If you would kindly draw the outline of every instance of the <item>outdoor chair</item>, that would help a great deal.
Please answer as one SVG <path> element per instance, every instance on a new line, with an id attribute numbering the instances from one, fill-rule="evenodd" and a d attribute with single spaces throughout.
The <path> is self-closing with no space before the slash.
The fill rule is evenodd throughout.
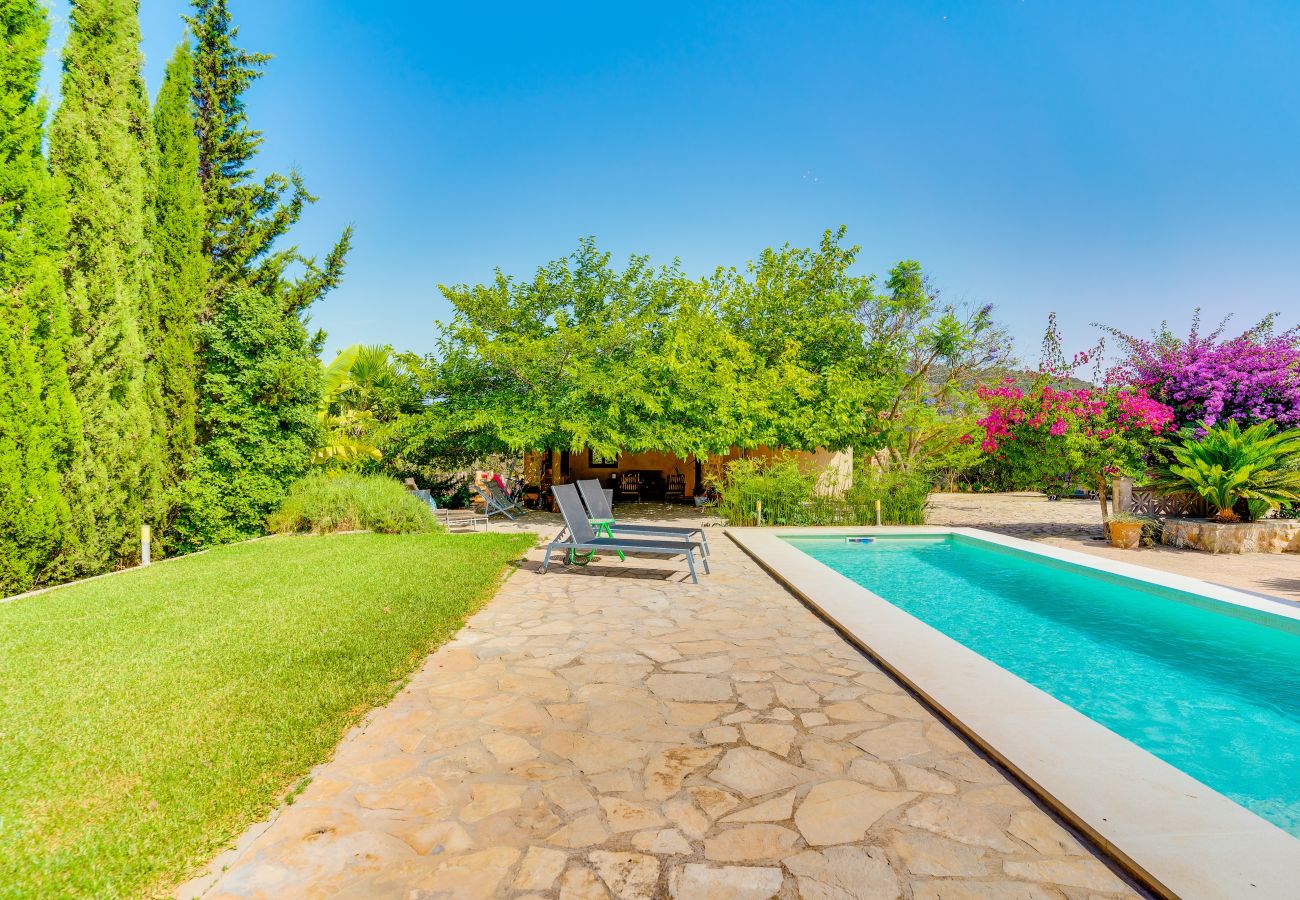
<path id="1" fill-rule="evenodd" d="M 577 485 L 587 509 L 590 522 L 597 531 L 613 537 L 619 534 L 658 536 L 686 540 L 694 540 L 694 536 L 698 535 L 702 550 L 702 557 L 707 557 L 710 552 L 704 527 L 655 525 L 618 522 L 609 503 L 606 491 L 602 489 L 598 480 L 578 480 Z"/>
<path id="2" fill-rule="evenodd" d="M 685 497 L 685 486 L 686 480 L 685 475 L 674 473 L 668 475 L 664 497 L 665 501 L 684 501 Z"/>
<path id="3" fill-rule="evenodd" d="M 617 475 L 616 494 L 620 499 L 629 498 L 637 501 L 641 500 L 641 477 L 639 472 L 624 472 Z"/>
<path id="4" fill-rule="evenodd" d="M 524 514 L 526 510 L 520 503 L 513 499 L 494 481 L 488 481 L 481 485 L 476 482 L 471 482 L 474 489 L 482 498 L 485 504 L 485 515 L 489 517 L 495 514 L 501 514 L 512 520 L 516 519 L 514 513 Z"/>
<path id="5" fill-rule="evenodd" d="M 571 483 L 553 486 L 552 490 L 566 525 L 548 546 L 542 569 L 543 574 L 547 571 L 553 552 L 557 549 L 568 551 L 574 558 L 581 553 L 592 554 L 600 550 L 631 553 L 685 555 L 693 584 L 699 584 L 695 563 L 695 553 L 701 549 L 701 543 L 688 541 L 652 540 L 597 536 L 588 519 L 577 489 Z M 700 557 L 706 575 L 710 572 L 707 558 Z"/>

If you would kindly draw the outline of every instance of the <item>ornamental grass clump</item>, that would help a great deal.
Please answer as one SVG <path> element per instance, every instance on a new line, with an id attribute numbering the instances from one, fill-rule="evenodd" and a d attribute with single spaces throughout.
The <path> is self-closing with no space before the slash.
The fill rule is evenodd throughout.
<path id="1" fill-rule="evenodd" d="M 1216 522 L 1228 523 L 1240 521 L 1239 506 L 1248 520 L 1257 519 L 1274 510 L 1300 503 L 1300 428 L 1279 432 L 1274 422 L 1264 422 L 1242 429 L 1234 419 L 1228 419 L 1217 425 L 1202 420 L 1198 428 L 1187 428 L 1180 432 L 1181 442 L 1169 448 L 1170 460 L 1159 469 L 1153 481 L 1156 490 L 1163 494 L 1193 492 L 1201 496 L 1215 511 L 1213 518 Z"/>
<path id="2" fill-rule="evenodd" d="M 771 460 L 743 457 L 727 465 L 717 505 L 717 514 L 732 525 L 749 526 L 768 524 L 801 525 L 809 524 L 809 504 L 816 488 L 816 477 L 804 471 L 796 459 L 790 457 Z"/>
<path id="3" fill-rule="evenodd" d="M 843 501 L 849 509 L 854 524 L 875 524 L 876 503 L 880 502 L 880 522 L 884 525 L 924 525 L 931 484 L 930 478 L 920 471 L 897 468 L 887 468 L 869 463 L 860 467 L 855 474 L 853 484 L 844 494 Z"/>
<path id="4" fill-rule="evenodd" d="M 722 484 L 716 513 L 733 526 L 769 525 L 800 526 L 876 524 L 876 502 L 880 502 L 880 523 L 886 525 L 924 525 L 930 482 L 923 472 L 884 467 L 871 463 L 858 466 L 850 485 L 835 484 L 827 477 L 806 469 L 793 456 L 773 460 L 741 459 L 728 464 Z"/>
<path id="5" fill-rule="evenodd" d="M 387 534 L 436 532 L 441 529 L 430 507 L 417 496 L 389 477 L 318 472 L 310 474 L 294 484 L 282 504 L 268 519 L 268 530 L 278 533 L 308 533 L 317 534 L 363 530 Z"/>

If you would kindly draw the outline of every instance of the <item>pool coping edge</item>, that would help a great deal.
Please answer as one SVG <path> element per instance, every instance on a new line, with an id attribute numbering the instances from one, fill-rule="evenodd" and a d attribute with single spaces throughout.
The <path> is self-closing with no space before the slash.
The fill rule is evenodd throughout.
<path id="1" fill-rule="evenodd" d="M 1276 602 L 1198 580 L 971 528 L 928 526 L 874 528 L 861 526 L 809 528 L 726 528 L 727 535 L 764 569 L 930 705 L 944 719 L 1001 764 L 1038 797 L 1147 888 L 1167 898 L 1292 898 L 1300 866 L 1300 840 L 845 577 L 781 538 L 791 536 L 901 534 L 955 534 L 1289 618 L 1300 619 L 1300 606 L 1280 609 Z M 986 703 L 989 695 L 1000 698 L 995 708 Z"/>

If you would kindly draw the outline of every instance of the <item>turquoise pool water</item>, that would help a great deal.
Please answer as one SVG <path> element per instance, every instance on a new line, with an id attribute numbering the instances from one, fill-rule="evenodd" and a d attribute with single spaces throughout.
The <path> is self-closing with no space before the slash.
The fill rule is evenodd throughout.
<path id="1" fill-rule="evenodd" d="M 847 543 L 845 538 L 786 538 L 790 543 L 898 607 L 1284 829 L 1300 837 L 1300 622 L 1247 610 L 1229 614 L 1222 603 L 959 536 L 880 538 L 870 544 Z"/>

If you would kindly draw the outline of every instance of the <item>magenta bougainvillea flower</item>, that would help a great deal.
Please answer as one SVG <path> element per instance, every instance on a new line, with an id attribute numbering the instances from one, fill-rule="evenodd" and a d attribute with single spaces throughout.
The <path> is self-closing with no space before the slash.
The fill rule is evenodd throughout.
<path id="1" fill-rule="evenodd" d="M 1041 382 L 1027 392 L 1012 384 L 977 389 L 987 411 L 972 437 L 984 452 L 999 462 L 1017 483 L 1053 490 L 1070 484 L 1095 486 L 1104 497 L 1104 482 L 1109 476 L 1142 474 L 1153 440 L 1174 429 L 1174 410 L 1151 397 L 1144 389 L 1115 387 L 1064 389 Z"/>
<path id="2" fill-rule="evenodd" d="M 1143 388 L 1058 389 L 1046 384 L 1028 394 L 1018 387 L 1009 384 L 993 387 L 980 387 L 977 392 L 989 411 L 976 425 L 984 432 L 979 444 L 985 453 L 997 453 L 1004 442 L 1016 440 L 1017 433 L 1036 432 L 1057 438 L 1080 436 L 1098 444 L 1096 453 L 1106 454 L 1101 444 L 1110 439 L 1128 438 L 1140 435 L 1158 435 L 1173 429 L 1175 420 L 1174 410 L 1154 399 Z"/>
<path id="3" fill-rule="evenodd" d="M 1300 426 L 1300 353 L 1295 333 L 1260 338 L 1250 334 L 1220 342 L 1211 337 L 1192 336 L 1176 343 L 1129 340 L 1127 358 L 1110 376 L 1112 381 L 1140 386 L 1173 409 L 1179 427 L 1235 419 L 1241 426 L 1272 419 L 1282 428 Z"/>

